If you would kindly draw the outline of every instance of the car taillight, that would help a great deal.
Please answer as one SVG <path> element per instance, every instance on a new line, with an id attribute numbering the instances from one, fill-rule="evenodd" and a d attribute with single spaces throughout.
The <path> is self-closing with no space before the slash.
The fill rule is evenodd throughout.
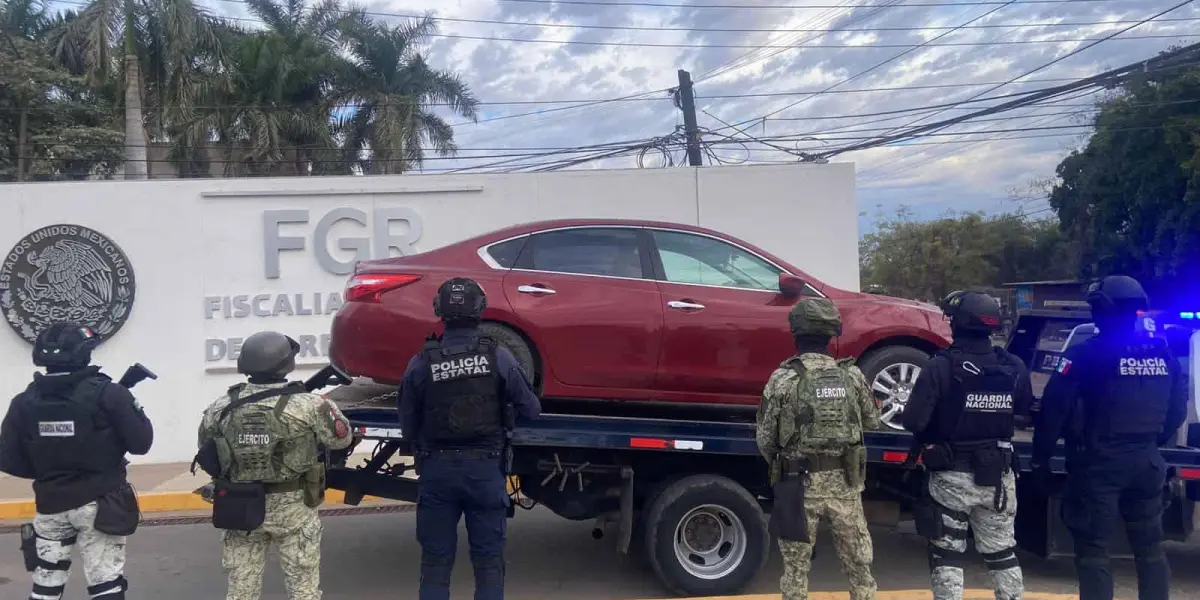
<path id="1" fill-rule="evenodd" d="M 348 281 L 345 292 L 345 302 L 354 302 L 378 303 L 383 294 L 413 283 L 420 280 L 421 276 L 402 274 L 374 274 L 370 273 L 355 275 Z"/>

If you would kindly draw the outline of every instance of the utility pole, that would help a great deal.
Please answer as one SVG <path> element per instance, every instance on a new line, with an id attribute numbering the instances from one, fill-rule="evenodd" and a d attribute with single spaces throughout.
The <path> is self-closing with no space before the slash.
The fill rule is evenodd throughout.
<path id="1" fill-rule="evenodd" d="M 676 91 L 675 96 L 676 105 L 683 111 L 688 161 L 689 166 L 702 166 L 702 158 L 694 98 L 693 84 L 689 71 L 679 69 L 678 74 L 679 86 Z"/>

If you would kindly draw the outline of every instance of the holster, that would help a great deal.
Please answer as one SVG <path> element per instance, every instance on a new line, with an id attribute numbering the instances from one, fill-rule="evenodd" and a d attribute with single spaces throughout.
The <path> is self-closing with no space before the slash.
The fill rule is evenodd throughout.
<path id="1" fill-rule="evenodd" d="M 20 530 L 21 536 L 20 548 L 23 556 L 26 571 L 31 573 L 36 570 L 38 563 L 38 557 L 36 545 L 36 533 L 32 523 L 23 523 Z"/>
<path id="2" fill-rule="evenodd" d="M 311 508 L 319 507 L 324 502 L 326 487 L 326 471 L 324 463 L 318 463 L 306 471 L 301 482 L 305 505 Z"/>
<path id="3" fill-rule="evenodd" d="M 928 480 L 922 482 L 921 488 L 922 490 L 912 508 L 917 534 L 929 540 L 935 540 L 941 538 L 943 533 L 943 524 L 941 508 L 933 499 L 928 490 Z"/>
<path id="4" fill-rule="evenodd" d="M 921 451 L 921 460 L 927 471 L 939 471 L 952 469 L 954 465 L 954 454 L 950 447 L 946 444 L 926 444 Z"/>
<path id="5" fill-rule="evenodd" d="M 219 529 L 236 530 L 250 532 L 261 526 L 265 520 L 266 504 L 266 486 L 262 483 L 236 483 L 225 480 L 217 479 L 214 483 L 214 493 L 212 522 L 214 527 Z"/>
<path id="6" fill-rule="evenodd" d="M 811 543 L 811 539 L 808 532 L 805 508 L 805 473 L 792 472 L 783 474 L 779 482 L 773 486 L 774 498 L 771 514 L 771 518 L 776 522 L 781 540 Z"/>

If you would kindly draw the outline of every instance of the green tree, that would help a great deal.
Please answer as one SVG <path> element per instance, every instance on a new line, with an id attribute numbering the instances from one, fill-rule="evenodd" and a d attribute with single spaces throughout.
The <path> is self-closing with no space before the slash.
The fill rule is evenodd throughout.
<path id="1" fill-rule="evenodd" d="M 389 26 L 361 18 L 347 23 L 346 29 L 353 66 L 344 82 L 343 99 L 357 106 L 353 116 L 345 120 L 344 132 L 346 155 L 354 158 L 364 149 L 370 149 L 369 159 L 361 161 L 362 171 L 374 174 L 400 173 L 422 165 L 429 147 L 439 156 L 453 156 L 457 151 L 452 127 L 431 108 L 436 104 L 446 105 L 453 113 L 475 120 L 478 101 L 460 76 L 453 72 L 431 68 L 416 46 L 436 30 L 436 22 L 428 17 L 401 25 Z"/>
<path id="2" fill-rule="evenodd" d="M 57 36 L 56 56 L 65 64 L 86 74 L 89 83 L 96 86 L 118 82 L 123 90 L 125 170 L 125 179 L 145 179 L 148 175 L 146 122 L 158 123 L 154 130 L 161 134 L 174 112 L 188 110 L 206 73 L 205 67 L 222 61 L 221 23 L 191 0 L 92 0 Z"/>
<path id="3" fill-rule="evenodd" d="M 995 288 L 1004 283 L 1021 280 L 1054 279 L 1069 276 L 1074 268 L 1069 259 L 1069 243 L 1053 220 L 1032 221 L 1018 213 L 988 217 L 981 213 L 951 215 L 928 221 L 916 221 L 908 208 L 902 208 L 894 218 L 878 220 L 875 232 L 864 236 L 860 242 L 860 266 L 864 289 L 909 298 L 935 302 L 953 290 L 969 288 Z"/>
<path id="4" fill-rule="evenodd" d="M 1096 130 L 1082 150 L 1073 152 L 1056 167 L 1059 180 L 1050 194 L 1050 203 L 1057 212 L 1063 232 L 1079 243 L 1083 277 L 1120 273 L 1138 277 L 1153 293 L 1157 290 L 1169 296 L 1173 290 L 1186 289 L 1200 279 L 1200 101 L 1200 68 L 1163 70 L 1146 74 L 1124 85 L 1116 96 L 1101 103 L 1095 121 Z"/>

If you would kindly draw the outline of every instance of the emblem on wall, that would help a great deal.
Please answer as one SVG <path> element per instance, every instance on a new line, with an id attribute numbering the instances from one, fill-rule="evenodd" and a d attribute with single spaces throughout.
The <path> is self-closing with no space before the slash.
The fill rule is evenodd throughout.
<path id="1" fill-rule="evenodd" d="M 89 228 L 68 223 L 43 227 L 24 237 L 4 256 L 0 269 L 0 309 L 9 325 L 26 341 L 33 343 L 41 330 L 54 322 L 73 321 L 89 327 L 105 340 L 113 336 L 128 319 L 135 296 L 134 272 L 126 254 L 109 237 Z"/>

